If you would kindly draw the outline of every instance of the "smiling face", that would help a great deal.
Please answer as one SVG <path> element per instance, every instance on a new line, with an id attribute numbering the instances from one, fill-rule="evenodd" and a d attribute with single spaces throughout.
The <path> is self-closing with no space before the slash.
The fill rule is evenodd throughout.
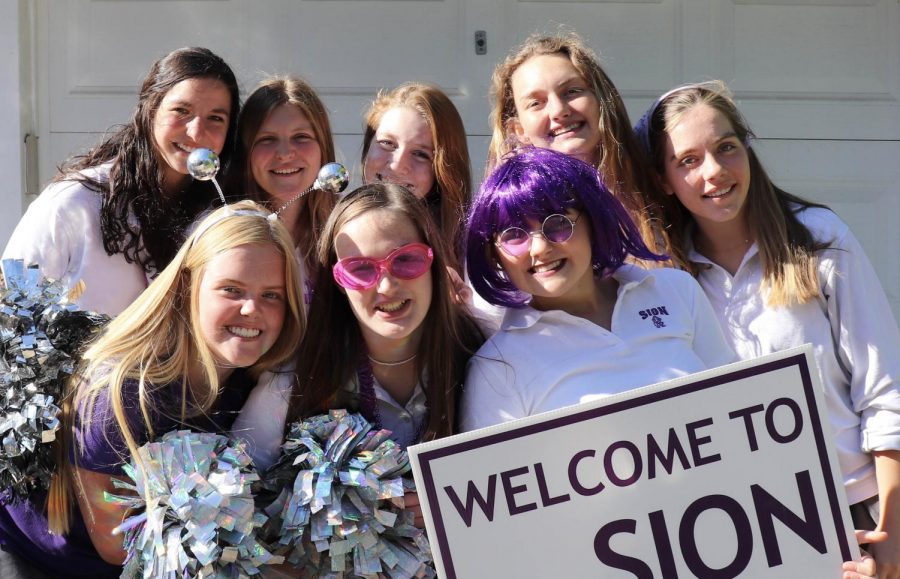
<path id="1" fill-rule="evenodd" d="M 571 210 L 565 215 L 576 222 L 571 238 L 561 243 L 552 243 L 536 232 L 541 226 L 541 221 L 529 219 L 524 228 L 532 233 L 530 249 L 518 256 L 514 256 L 495 246 L 494 253 L 511 282 L 521 291 L 532 295 L 531 305 L 538 310 L 558 309 L 571 312 L 578 309 L 578 301 L 591 298 L 595 289 L 592 262 L 591 233 L 588 215 Z"/>
<path id="2" fill-rule="evenodd" d="M 168 190 L 187 180 L 188 173 L 186 163 L 189 155 L 195 148 L 209 148 L 218 154 L 222 152 L 227 135 L 232 104 L 230 94 L 225 84 L 218 80 L 206 78 L 190 78 L 177 83 L 165 94 L 153 118 L 152 130 L 156 153 L 164 170 L 164 182 Z"/>
<path id="3" fill-rule="evenodd" d="M 674 194 L 695 219 L 701 231 L 710 234 L 726 225 L 730 227 L 737 219 L 746 220 L 745 207 L 751 179 L 748 151 L 736 134 L 728 119 L 720 112 L 707 104 L 698 104 L 684 112 L 666 136 L 663 149 L 665 173 L 665 186 L 668 194 Z"/>
<path id="4" fill-rule="evenodd" d="M 398 184 L 408 189 L 418 198 L 424 198 L 432 189 L 435 177 L 434 170 L 434 146 L 430 127 L 422 114 L 412 108 L 401 106 L 387 110 L 382 116 L 377 128 L 364 163 L 364 178 L 367 183 L 380 182 L 389 182 Z"/>
<path id="5" fill-rule="evenodd" d="M 322 163 L 322 149 L 317 139 L 313 125 L 300 109 L 292 104 L 286 103 L 274 108 L 261 125 L 253 141 L 249 162 L 252 175 L 258 186 L 270 196 L 276 207 L 286 202 L 297 194 L 309 188 L 314 182 Z"/>
<path id="6" fill-rule="evenodd" d="M 286 300 L 284 256 L 271 244 L 247 244 L 219 253 L 207 264 L 201 277 L 197 298 L 197 315 L 202 336 L 216 360 L 221 381 L 228 376 L 233 368 L 251 366 L 273 346 L 279 336 L 285 318 Z"/>
<path id="7" fill-rule="evenodd" d="M 421 334 L 422 326 L 431 304 L 432 294 L 432 275 L 430 269 L 418 278 L 407 280 L 397 278 L 385 271 L 374 287 L 364 290 L 343 290 L 358 321 L 361 332 L 370 352 L 406 350 L 415 353 Z M 398 248 L 411 243 L 425 243 L 413 223 L 405 215 L 385 209 L 377 209 L 363 214 L 345 223 L 335 237 L 334 245 L 338 260 L 350 257 L 367 257 L 381 260 Z"/>
<path id="8" fill-rule="evenodd" d="M 511 86 L 517 115 L 510 122 L 520 142 L 554 150 L 576 157 L 591 164 L 597 164 L 601 137 L 599 128 L 600 108 L 598 100 L 585 80 L 567 57 L 561 54 L 546 54 L 533 57 L 526 61 L 511 75 Z"/>

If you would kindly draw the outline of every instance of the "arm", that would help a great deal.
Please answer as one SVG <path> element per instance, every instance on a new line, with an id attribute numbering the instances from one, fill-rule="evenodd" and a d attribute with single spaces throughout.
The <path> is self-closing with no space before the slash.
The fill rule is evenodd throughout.
<path id="1" fill-rule="evenodd" d="M 467 372 L 466 381 L 462 396 L 460 415 L 460 426 L 462 432 L 483 428 L 531 415 L 523 402 L 522 393 L 518 391 L 519 385 L 516 379 L 516 370 L 511 364 L 506 362 L 492 341 L 488 341 L 470 360 Z"/>
<path id="2" fill-rule="evenodd" d="M 294 372 L 266 372 L 261 376 L 257 385 L 253 390 L 232 426 L 231 437 L 244 439 L 248 444 L 248 450 L 259 472 L 265 471 L 278 459 L 284 439 L 285 424 L 294 376 Z"/>
<path id="3" fill-rule="evenodd" d="M 102 559 L 108 563 L 115 565 L 123 565 L 126 554 L 123 545 L 124 535 L 113 535 L 112 530 L 123 522 L 128 510 L 122 506 L 107 502 L 104 497 L 104 491 L 122 493 L 122 489 L 114 489 L 111 475 L 91 471 L 80 468 L 74 468 L 74 492 L 91 541 Z"/>
<path id="4" fill-rule="evenodd" d="M 889 537 L 900 537 L 900 451 L 874 451 L 874 455 L 880 502 L 880 519 L 876 530 L 887 532 Z M 878 565 L 879 575 L 882 579 L 900 579 L 900 540 L 888 540 L 871 546 L 871 551 Z"/>
<path id="5" fill-rule="evenodd" d="M 736 361 L 736 356 L 726 339 L 718 319 L 709 300 L 697 281 L 688 276 L 690 291 L 689 299 L 691 300 L 694 323 L 694 331 L 693 348 L 698 357 L 704 362 L 709 369 L 714 368 Z"/>
<path id="6" fill-rule="evenodd" d="M 73 254 L 78 254 L 72 233 L 85 225 L 84 214 L 86 209 L 83 204 L 66 194 L 66 188 L 80 186 L 69 182 L 62 182 L 49 185 L 37 200 L 32 203 L 20 220 L 10 238 L 3 253 L 3 258 L 23 259 L 26 264 L 36 263 L 45 277 L 62 280 L 67 286 L 77 281 L 69 278 L 77 268 L 72 266 Z M 82 233 L 82 239 L 87 235 Z"/>

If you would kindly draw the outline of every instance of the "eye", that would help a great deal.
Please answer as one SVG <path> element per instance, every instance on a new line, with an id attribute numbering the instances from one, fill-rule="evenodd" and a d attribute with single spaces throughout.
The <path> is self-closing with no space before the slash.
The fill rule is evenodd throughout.
<path id="1" fill-rule="evenodd" d="M 537 108 L 541 105 L 541 101 L 537 99 L 531 99 L 525 102 L 525 109 L 528 110 L 532 110 Z"/>
<path id="2" fill-rule="evenodd" d="M 689 167 L 695 165 L 698 161 L 697 157 L 693 156 L 688 156 L 681 159 L 678 164 L 681 166 Z"/>
<path id="3" fill-rule="evenodd" d="M 227 122 L 227 118 L 221 115 L 210 115 L 208 120 L 218 123 L 225 123 Z"/>
<path id="4" fill-rule="evenodd" d="M 268 144 L 274 142 L 274 137 L 266 135 L 267 136 L 262 136 L 257 138 L 254 143 L 254 147 L 255 145 L 264 144 Z"/>
<path id="5" fill-rule="evenodd" d="M 731 142 L 725 142 L 720 145 L 719 150 L 726 153 L 735 151 L 738 148 L 737 145 Z"/>
<path id="6" fill-rule="evenodd" d="M 381 139 L 376 142 L 383 148 L 392 150 L 396 148 L 396 144 L 392 140 L 388 139 Z"/>
<path id="7" fill-rule="evenodd" d="M 313 136 L 307 133 L 297 133 L 299 134 L 295 134 L 293 138 L 298 141 L 304 142 L 307 141 L 313 140 Z"/>
<path id="8" fill-rule="evenodd" d="M 581 94 L 586 91 L 585 90 L 585 89 L 581 87 L 574 86 L 567 89 L 566 94 L 571 95 L 577 95 Z"/>
<path id="9" fill-rule="evenodd" d="M 274 291 L 267 291 L 262 294 L 263 298 L 268 300 L 279 301 L 283 299 L 282 293 L 272 290 Z"/>
<path id="10" fill-rule="evenodd" d="M 190 111 L 186 108 L 181 106 L 176 106 L 171 109 L 171 110 L 179 115 L 188 115 Z"/>
<path id="11" fill-rule="evenodd" d="M 417 150 L 413 152 L 413 156 L 420 159 L 428 162 L 432 162 L 432 156 L 429 152 L 422 150 Z"/>
<path id="12" fill-rule="evenodd" d="M 242 290 L 235 286 L 224 286 L 220 288 L 222 292 L 230 296 L 239 296 L 242 294 Z"/>

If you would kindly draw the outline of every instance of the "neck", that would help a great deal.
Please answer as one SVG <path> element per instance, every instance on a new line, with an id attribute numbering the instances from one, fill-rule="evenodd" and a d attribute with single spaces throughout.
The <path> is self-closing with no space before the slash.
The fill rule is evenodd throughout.
<path id="1" fill-rule="evenodd" d="M 195 361 L 188 372 L 187 378 L 190 389 L 194 393 L 203 386 L 207 385 L 208 381 L 206 373 L 203 366 L 199 361 Z M 234 372 L 234 368 L 220 366 L 216 365 L 216 372 L 220 386 L 226 382 Z"/>
<path id="2" fill-rule="evenodd" d="M 190 176 L 182 174 L 172 168 L 167 166 L 164 172 L 162 188 L 166 196 L 171 197 L 175 197 L 187 187 L 191 180 Z"/>
<path id="3" fill-rule="evenodd" d="M 532 306 L 536 309 L 544 311 L 554 309 L 562 310 L 571 315 L 588 320 L 606 329 L 610 329 L 612 312 L 617 298 L 618 282 L 611 277 L 599 280 L 593 278 L 590 273 L 590 284 L 577 294 L 571 292 L 564 297 L 551 300 L 535 297 L 532 301 Z"/>
<path id="4" fill-rule="evenodd" d="M 299 246 L 302 240 L 300 232 L 300 218 L 306 204 L 306 198 L 304 197 L 295 202 L 283 210 L 278 216 L 287 229 L 291 234 L 295 246 Z M 272 200 L 272 211 L 276 211 L 283 206 L 287 200 Z"/>
<path id="5" fill-rule="evenodd" d="M 749 249 L 755 241 L 755 236 L 744 219 L 726 223 L 698 223 L 694 236 L 694 245 L 697 251 L 711 261 L 723 267 L 733 275 L 736 271 Z"/>

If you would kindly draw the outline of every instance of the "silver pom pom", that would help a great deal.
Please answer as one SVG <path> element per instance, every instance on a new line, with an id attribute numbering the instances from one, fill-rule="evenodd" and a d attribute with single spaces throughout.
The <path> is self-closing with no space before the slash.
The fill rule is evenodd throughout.
<path id="1" fill-rule="evenodd" d="M 130 490 L 131 495 L 105 495 L 108 501 L 142 511 L 124 522 L 115 532 L 125 532 L 126 562 L 122 577 L 199 577 L 204 578 L 245 577 L 259 574 L 259 566 L 279 562 L 255 540 L 256 529 L 265 522 L 265 515 L 255 511 L 249 484 L 259 479 L 242 443 L 217 434 L 174 431 L 166 434 L 159 441 L 146 444 L 139 449 L 142 468 L 134 461 L 124 469 L 134 484 L 115 480 L 116 487 Z"/>
<path id="2" fill-rule="evenodd" d="M 407 454 L 389 438 L 390 432 L 385 430 L 374 432 L 371 425 L 360 415 L 339 410 L 291 425 L 280 460 L 265 474 L 257 502 L 271 519 L 259 533 L 277 554 L 283 555 L 306 576 L 351 577 L 369 577 L 379 573 L 394 578 L 434 577 L 430 547 L 423 531 L 413 526 L 414 514 L 403 509 L 404 492 L 415 489 L 412 481 L 401 476 L 410 470 Z"/>

